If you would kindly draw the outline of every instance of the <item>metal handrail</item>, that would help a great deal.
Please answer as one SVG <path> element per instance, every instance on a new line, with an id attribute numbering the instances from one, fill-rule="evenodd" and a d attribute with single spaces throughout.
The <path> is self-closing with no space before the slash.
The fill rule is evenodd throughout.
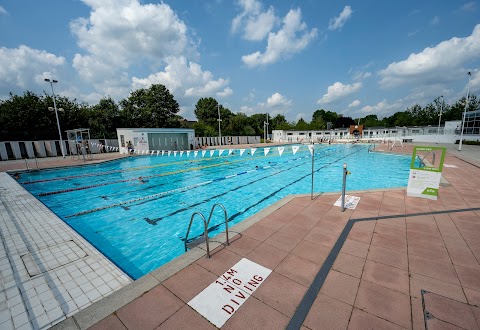
<path id="1" fill-rule="evenodd" d="M 226 231 L 226 237 L 227 245 L 229 245 L 229 241 L 228 224 L 228 219 L 227 212 L 225 208 L 222 204 L 218 203 L 217 203 L 213 205 L 207 222 L 207 226 L 208 226 L 210 221 L 213 214 L 213 212 L 216 206 L 220 206 L 223 209 L 225 218 L 225 224 L 226 228 L 225 233 Z"/>
<path id="2" fill-rule="evenodd" d="M 188 236 L 191 228 L 192 222 L 194 218 L 197 214 L 201 216 L 203 220 L 204 224 L 204 233 L 206 242 L 207 254 L 207 258 L 210 258 L 209 248 L 208 231 L 208 224 L 205 218 L 202 213 L 198 212 L 196 212 L 192 214 L 192 216 L 189 225 L 186 235 L 185 240 L 185 251 L 189 250 L 188 249 L 187 244 L 188 240 Z"/>
<path id="3" fill-rule="evenodd" d="M 430 151 L 422 158 L 422 162 L 424 163 L 423 161 L 426 159 L 429 154 L 432 154 L 433 155 L 432 160 L 432 165 L 435 165 L 436 155 L 434 151 Z"/>
<path id="4" fill-rule="evenodd" d="M 212 207 L 208 220 L 205 219 L 204 215 L 200 212 L 196 212 L 192 214 L 185 238 L 185 252 L 189 251 L 188 250 L 188 237 L 194 217 L 198 214 L 202 217 L 204 224 L 204 234 L 206 243 L 207 253 L 207 258 L 210 258 L 209 242 L 208 231 L 208 226 L 212 217 L 213 213 L 214 210 L 216 206 L 220 206 L 223 209 L 225 218 L 225 222 L 226 230 L 225 229 L 227 245 L 230 245 L 229 241 L 228 224 L 228 217 L 227 212 L 225 208 L 222 204 L 218 203 L 217 203 L 212 206 Z"/>

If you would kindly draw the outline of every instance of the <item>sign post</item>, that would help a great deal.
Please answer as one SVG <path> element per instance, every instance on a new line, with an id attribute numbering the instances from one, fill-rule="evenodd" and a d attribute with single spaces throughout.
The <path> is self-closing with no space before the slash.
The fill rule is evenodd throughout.
<path id="1" fill-rule="evenodd" d="M 410 173 L 407 190 L 407 196 L 425 198 L 433 200 L 437 200 L 439 187 L 446 151 L 446 147 L 431 147 L 415 146 L 413 151 L 410 169 Z"/>

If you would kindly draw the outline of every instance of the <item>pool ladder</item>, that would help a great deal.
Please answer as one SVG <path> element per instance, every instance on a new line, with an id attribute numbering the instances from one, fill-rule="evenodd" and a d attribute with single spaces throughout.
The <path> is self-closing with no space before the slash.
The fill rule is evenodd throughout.
<path id="1" fill-rule="evenodd" d="M 204 234 L 206 245 L 207 254 L 207 258 L 210 258 L 209 240 L 208 233 L 208 226 L 212 217 L 214 209 L 218 206 L 222 208 L 224 212 L 225 222 L 226 243 L 229 245 L 228 221 L 227 211 L 223 205 L 219 203 L 217 203 L 212 206 L 212 208 L 207 221 L 204 216 L 201 212 L 196 212 L 192 214 L 188 228 L 185 238 L 185 252 L 189 251 L 188 250 L 188 237 L 191 227 L 193 220 L 195 217 L 195 215 L 199 215 L 202 219 L 204 224 Z"/>

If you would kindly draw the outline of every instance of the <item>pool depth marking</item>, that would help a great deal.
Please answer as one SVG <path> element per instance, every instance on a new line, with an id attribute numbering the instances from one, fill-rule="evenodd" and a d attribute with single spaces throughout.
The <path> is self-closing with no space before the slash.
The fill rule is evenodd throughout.
<path id="1" fill-rule="evenodd" d="M 266 279 L 271 274 L 272 270 L 260 265 L 245 258 L 243 258 L 195 297 L 187 304 L 207 319 L 218 328 L 222 327 L 225 323 L 256 290 Z"/>

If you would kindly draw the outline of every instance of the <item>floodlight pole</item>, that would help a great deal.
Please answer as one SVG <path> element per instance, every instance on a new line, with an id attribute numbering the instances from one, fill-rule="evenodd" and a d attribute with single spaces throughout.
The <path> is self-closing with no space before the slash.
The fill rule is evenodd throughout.
<path id="1" fill-rule="evenodd" d="M 60 145 L 63 158 L 65 158 L 65 154 L 64 149 L 60 126 L 58 113 L 56 105 L 56 98 L 53 87 L 53 83 L 58 83 L 58 81 L 54 79 L 51 80 L 47 78 L 43 80 L 47 81 L 46 82 L 50 83 L 52 91 L 54 106 L 55 113 L 56 117 L 57 125 L 60 141 Z"/>
<path id="2" fill-rule="evenodd" d="M 220 106 L 217 102 L 218 117 L 217 121 L 218 121 L 219 139 L 219 144 L 222 145 L 221 138 L 221 123 L 222 119 L 221 121 L 220 110 Z"/>
<path id="3" fill-rule="evenodd" d="M 437 131 L 437 145 L 439 140 L 440 127 L 441 123 L 441 119 L 443 107 L 443 101 L 444 103 L 443 95 L 441 95 L 441 99 L 442 99 L 440 107 L 439 117 L 439 121 Z"/>
<path id="4" fill-rule="evenodd" d="M 466 113 L 468 107 L 469 97 L 469 89 L 471 78 L 471 71 L 467 72 L 469 78 L 467 86 L 467 91 L 465 105 L 462 122 L 461 130 L 461 134 L 460 138 L 458 151 L 461 151 L 462 145 L 463 133 L 465 125 Z"/>
<path id="5" fill-rule="evenodd" d="M 268 122 L 269 116 L 267 112 L 266 117 L 266 124 L 265 122 L 266 128 L 265 139 L 265 143 L 267 143 L 268 137 L 268 132 L 269 120 Z"/>

